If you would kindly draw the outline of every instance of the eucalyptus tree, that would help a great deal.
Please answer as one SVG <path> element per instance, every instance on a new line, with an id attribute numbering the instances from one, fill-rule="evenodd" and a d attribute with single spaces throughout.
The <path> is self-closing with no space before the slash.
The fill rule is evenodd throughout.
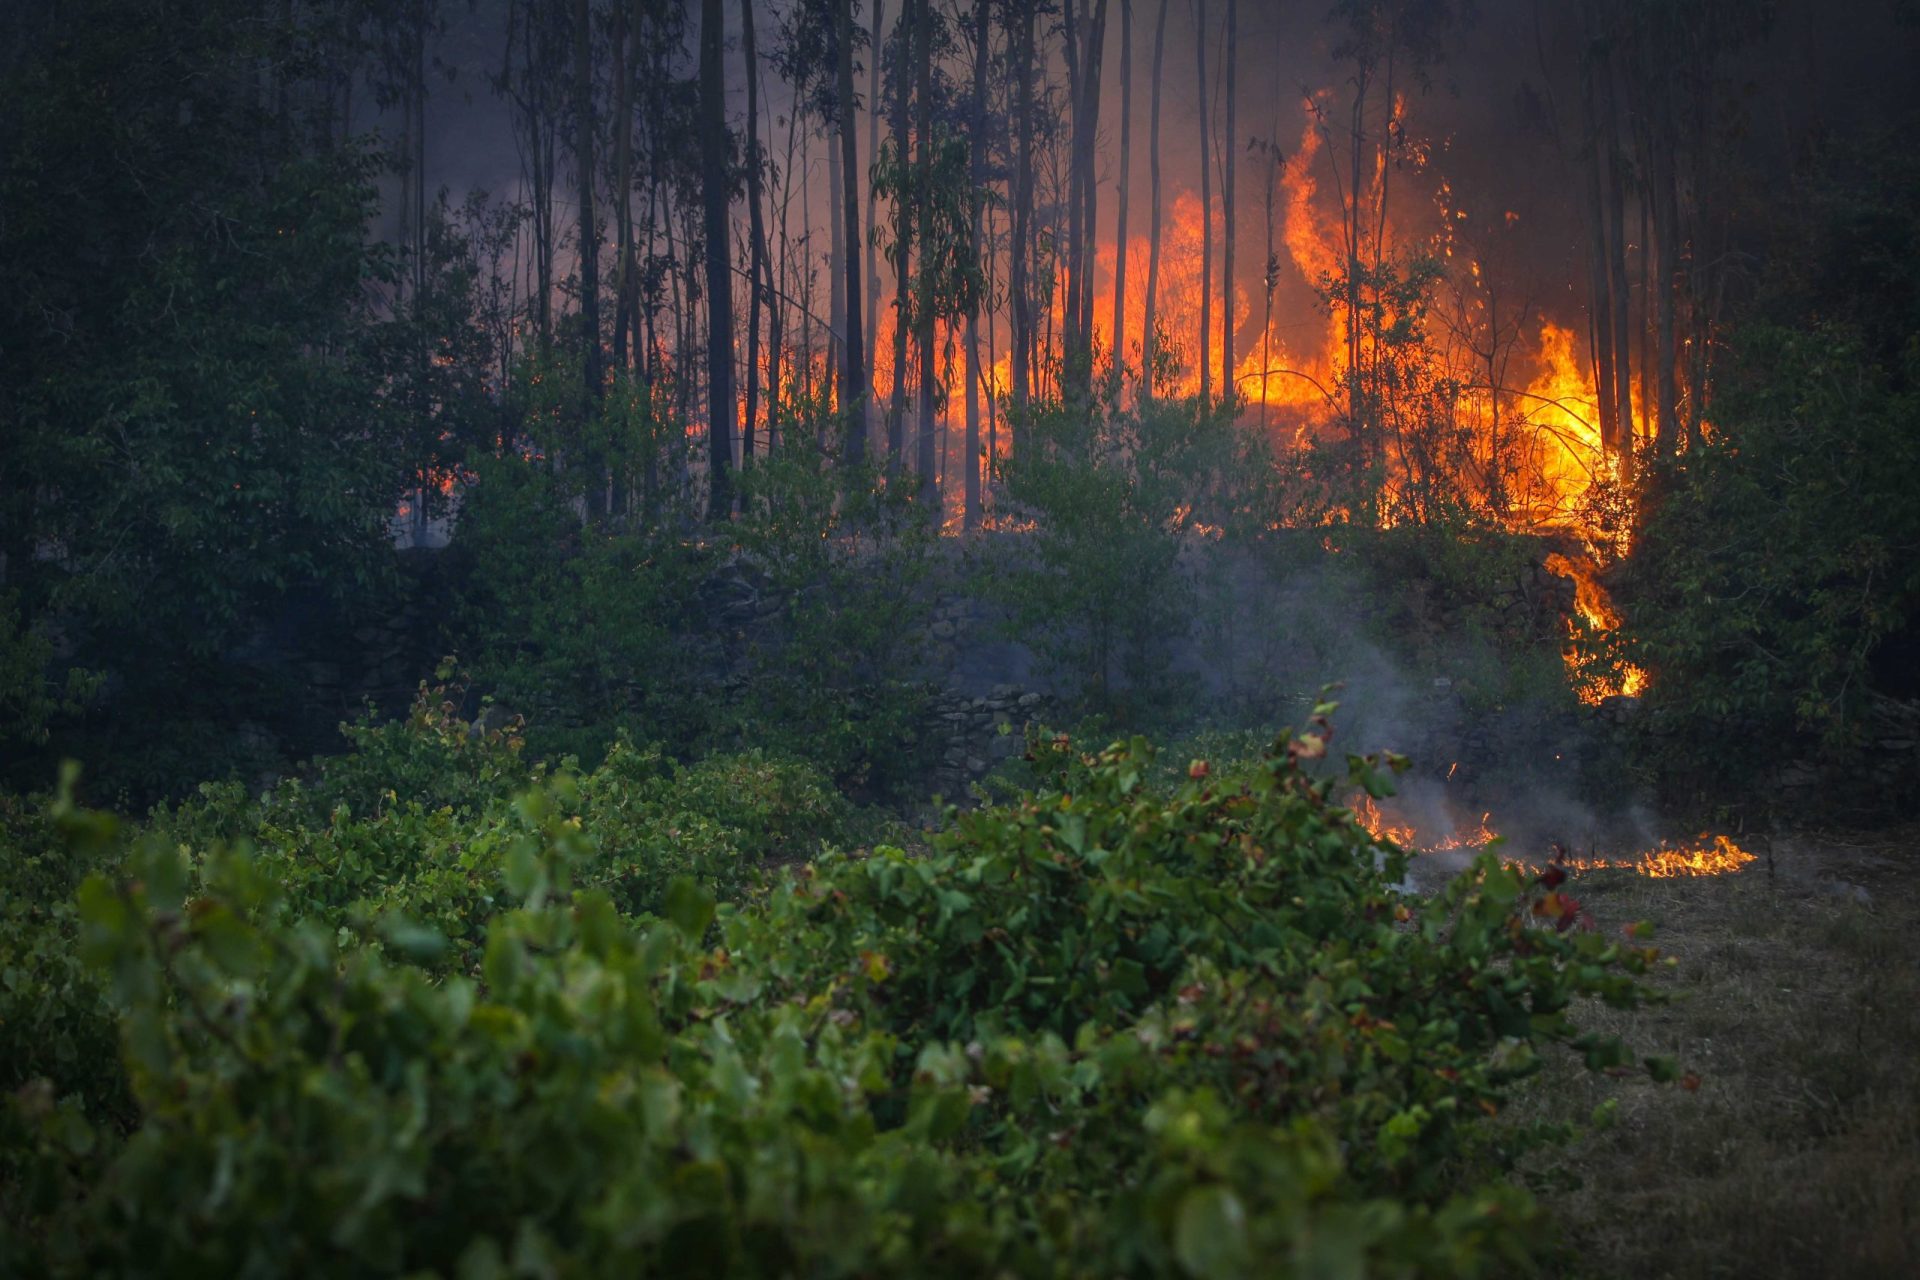
<path id="1" fill-rule="evenodd" d="M 729 212 L 733 178 L 725 115 L 723 46 L 724 28 L 722 0 L 702 0 L 699 54 L 700 105 L 698 134 L 703 172 L 702 199 L 707 313 L 709 519 L 719 522 L 730 518 L 732 510 L 731 479 L 735 405 L 734 350 Z"/>

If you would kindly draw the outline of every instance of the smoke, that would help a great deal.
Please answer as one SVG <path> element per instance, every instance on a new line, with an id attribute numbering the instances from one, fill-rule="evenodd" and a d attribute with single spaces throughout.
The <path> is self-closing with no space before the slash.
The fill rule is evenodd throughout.
<path id="1" fill-rule="evenodd" d="M 1464 863 L 1496 832 L 1510 856 L 1542 861 L 1558 846 L 1572 854 L 1645 848 L 1668 836 L 1649 798 L 1616 771 L 1618 726 L 1569 696 L 1558 650 L 1561 599 L 1513 605 L 1503 613 L 1483 601 L 1449 599 L 1447 590 L 1392 563 L 1363 563 L 1354 550 L 1330 551 L 1304 533 L 1279 535 L 1267 546 L 1246 550 L 1209 546 L 1188 559 L 1197 595 L 1194 628 L 1174 659 L 1198 694 L 1186 711 L 1197 721 L 1234 729 L 1302 728 L 1322 693 L 1338 704 L 1325 774 L 1342 775 L 1346 754 L 1397 753 L 1412 762 L 1378 812 L 1385 827 L 1406 831 L 1401 842 L 1432 852 L 1427 864 Z M 1488 629 L 1489 610 L 1504 618 L 1504 632 Z"/>

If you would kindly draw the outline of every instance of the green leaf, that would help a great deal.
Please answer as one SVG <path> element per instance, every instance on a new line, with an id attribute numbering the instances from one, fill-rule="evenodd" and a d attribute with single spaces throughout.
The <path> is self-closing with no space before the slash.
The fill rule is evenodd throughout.
<path id="1" fill-rule="evenodd" d="M 1222 1280 L 1247 1274 L 1251 1264 L 1245 1208 L 1232 1190 L 1220 1184 L 1193 1188 L 1182 1197 L 1177 1214 L 1175 1236 L 1175 1254 L 1185 1271 L 1204 1280 Z"/>
<path id="2" fill-rule="evenodd" d="M 449 941 L 438 931 L 397 914 L 383 918 L 379 930 L 382 939 L 392 951 L 414 964 L 430 965 L 441 959 L 450 949 Z"/>
<path id="3" fill-rule="evenodd" d="M 689 876 L 677 876 L 669 883 L 665 898 L 666 917 L 692 942 L 699 942 L 715 915 L 716 903 L 712 894 Z"/>

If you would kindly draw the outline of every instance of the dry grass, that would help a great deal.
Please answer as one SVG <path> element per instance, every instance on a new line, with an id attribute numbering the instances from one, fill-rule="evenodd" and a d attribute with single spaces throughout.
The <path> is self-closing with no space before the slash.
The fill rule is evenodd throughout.
<path id="1" fill-rule="evenodd" d="M 1920 830 L 1863 843 L 1807 837 L 1785 842 L 1739 875 L 1703 880 L 1649 880 L 1624 872 L 1592 873 L 1571 886 L 1606 931 L 1643 918 L 1656 924 L 1656 943 L 1678 962 L 1661 981 L 1672 1002 L 1637 1013 L 1589 1010 L 1588 1024 L 1617 1032 L 1647 1053 L 1674 1053 L 1701 1081 L 1696 1091 L 1595 1078 L 1573 1064 L 1555 1064 L 1517 1112 L 1520 1120 L 1586 1119 L 1607 1098 L 1617 1098 L 1616 1123 L 1528 1170 L 1551 1188 L 1557 1175 L 1572 1174 L 1578 1185 L 1546 1193 L 1568 1241 L 1563 1274 L 1637 1277 L 1920 1277 L 1920 906 Z"/>

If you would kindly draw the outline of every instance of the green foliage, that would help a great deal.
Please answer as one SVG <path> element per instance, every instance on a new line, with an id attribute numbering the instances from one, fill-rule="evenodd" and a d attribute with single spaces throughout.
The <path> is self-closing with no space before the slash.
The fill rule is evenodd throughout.
<path id="1" fill-rule="evenodd" d="M 76 896 L 79 942 L 119 1020 L 128 1121 L 63 1085 L 15 1089 L 0 1112 L 0 1260 L 10 1272 L 624 1272 L 668 1267 L 682 1275 L 1460 1275 L 1523 1259 L 1546 1239 L 1538 1208 L 1499 1177 L 1517 1144 L 1485 1119 L 1556 1042 L 1611 1068 L 1625 1050 L 1578 1031 L 1570 1012 L 1582 996 L 1633 1006 L 1651 952 L 1579 930 L 1577 903 L 1488 859 L 1430 903 L 1399 899 L 1387 886 L 1399 868 L 1298 765 L 1325 752 L 1325 724 L 1242 766 L 1163 771 L 1140 741 L 1048 762 L 1065 784 L 959 818 L 926 855 L 826 856 L 729 905 L 729 885 L 676 874 L 658 892 L 630 897 L 626 867 L 648 875 L 703 839 L 682 815 L 703 813 L 755 857 L 832 823 L 833 802 L 802 772 L 758 758 L 681 770 L 623 745 L 593 775 L 540 777 L 515 801 L 476 814 L 408 805 L 295 831 L 269 801 L 247 842 L 202 841 L 166 817 L 141 834 L 65 807 L 52 820 L 69 849 L 101 852 Z M 1347 785 L 1387 788 L 1374 763 L 1354 760 Z M 376 882 L 343 891 L 356 866 Z"/>
<path id="2" fill-rule="evenodd" d="M 483 460 L 464 502 L 454 550 L 462 557 L 466 582 L 458 624 L 477 680 L 505 704 L 525 712 L 534 726 L 536 750 L 594 753 L 612 739 L 617 725 L 684 750 L 709 730 L 708 714 L 694 685 L 701 669 L 706 625 L 698 596 L 699 584 L 716 562 L 711 550 L 652 525 L 630 532 L 599 523 L 582 523 L 575 506 L 577 479 L 545 461 L 509 457 Z"/>
<path id="3" fill-rule="evenodd" d="M 41 803 L 0 796 L 0 1093 L 21 1090 L 40 1080 L 59 1096 L 86 1097 L 96 1113 L 122 1119 L 134 1115 L 118 1062 L 114 1013 L 97 973 L 83 961 L 77 946 L 78 922 L 72 894 L 85 876 L 112 862 L 107 819 L 75 810 L 70 773 L 54 801 Z"/>
<path id="4" fill-rule="evenodd" d="M 1227 410 L 1207 410 L 1196 401 L 1156 400 L 1124 410 L 1107 406 L 1088 415 L 1060 405 L 1038 410 L 1028 431 L 1032 443 L 1025 455 L 1006 462 L 1004 510 L 1033 519 L 1033 533 L 1008 543 L 984 566 L 983 587 L 1010 608 L 1014 629 L 1037 648 L 1061 678 L 1077 681 L 1094 711 L 1136 718 L 1163 705 L 1178 690 L 1167 669 L 1168 654 L 1185 632 L 1193 588 L 1181 549 L 1198 522 L 1232 508 L 1225 489 L 1234 435 Z"/>
<path id="5" fill-rule="evenodd" d="M 53 644 L 39 631 L 22 625 L 16 593 L 0 592 L 0 717 L 11 725 L 9 735 L 17 746 L 36 746 L 47 741 L 51 724 L 59 717 L 79 713 L 100 684 L 97 676 L 69 666 L 63 679 L 55 678 L 59 666 Z"/>
<path id="6" fill-rule="evenodd" d="M 20 754 L 41 786 L 62 750 L 113 763 L 116 786 L 148 794 L 227 765 L 219 738 L 281 693 L 236 670 L 228 655 L 290 612 L 356 615 L 395 586 L 387 526 L 424 425 L 395 421 L 383 322 L 373 309 L 396 275 L 392 254 L 372 241 L 381 163 L 370 147 L 315 138 L 299 113 L 276 116 L 260 79 L 270 64 L 283 98 L 316 71 L 305 46 L 242 2 L 136 4 L 84 0 L 52 19 L 25 13 L 8 31 L 22 40 L 0 73 L 0 96 L 10 103 L 0 164 L 0 270 L 11 283 L 0 305 L 0 474 L 0 557 L 21 633 L 62 638 L 61 664 L 100 673 L 103 695 L 82 723 L 56 716 L 51 750 L 30 742 L 50 726 L 45 713 L 0 723 L 0 749 Z"/>
<path id="7" fill-rule="evenodd" d="M 1920 348 L 1909 346 L 1898 371 L 1877 368 L 1863 343 L 1843 329 L 1752 328 L 1736 344 L 1740 367 L 1722 381 L 1714 439 L 1693 452 L 1655 497 L 1619 594 L 1627 625 L 1609 637 L 1614 655 L 1647 668 L 1661 737 L 1650 744 L 1669 765 L 1710 760 L 1715 773 L 1738 778 L 1780 756 L 1782 744 L 1800 740 L 1844 760 L 1863 747 L 1870 701 L 1891 681 L 1909 682 L 1904 674 L 1876 667 L 1877 650 L 1903 632 L 1910 637 L 1920 616 L 1920 514 L 1911 496 L 1920 471 Z"/>
<path id="8" fill-rule="evenodd" d="M 765 577 L 764 593 L 778 606 L 770 616 L 776 629 L 770 642 L 749 647 L 734 729 L 739 739 L 817 762 L 850 790 L 894 794 L 918 781 L 922 757 L 913 747 L 928 691 L 915 680 L 929 600 L 924 590 L 938 531 L 905 486 L 889 486 L 875 468 L 850 473 L 819 445 L 828 406 L 799 404 L 786 426 L 781 449 L 742 476 L 743 513 L 732 529 L 746 564 Z"/>

